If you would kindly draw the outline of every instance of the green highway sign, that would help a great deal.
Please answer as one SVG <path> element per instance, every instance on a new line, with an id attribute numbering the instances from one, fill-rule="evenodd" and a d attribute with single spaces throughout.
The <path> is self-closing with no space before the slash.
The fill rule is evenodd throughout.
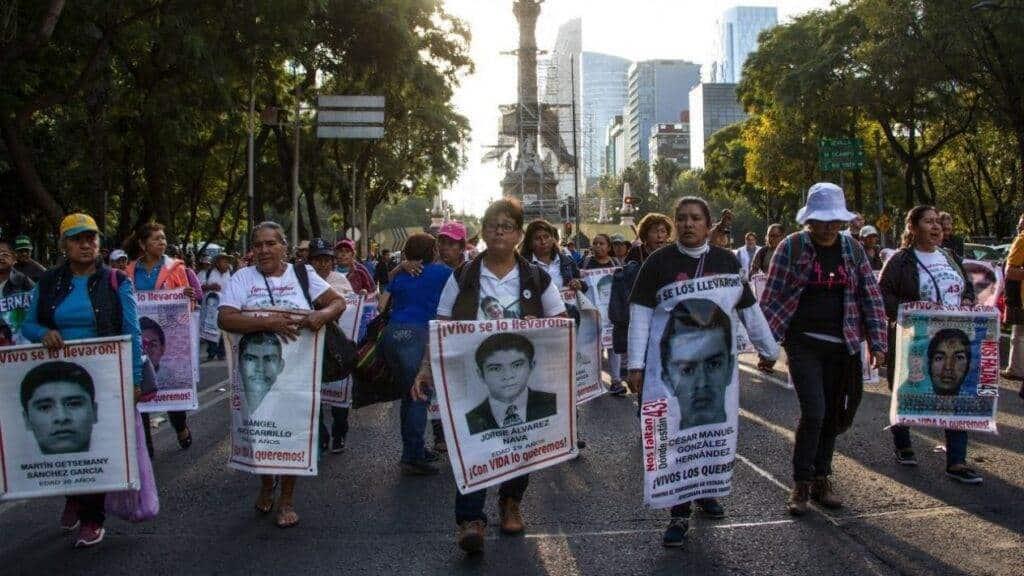
<path id="1" fill-rule="evenodd" d="M 823 172 L 843 170 L 858 170 L 862 168 L 865 160 L 863 141 L 858 138 L 822 138 L 819 142 L 819 166 Z"/>

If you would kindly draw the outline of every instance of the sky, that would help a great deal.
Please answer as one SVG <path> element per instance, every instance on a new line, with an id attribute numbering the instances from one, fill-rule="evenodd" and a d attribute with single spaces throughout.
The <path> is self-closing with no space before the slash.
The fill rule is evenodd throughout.
<path id="1" fill-rule="evenodd" d="M 545 0 L 537 27 L 537 44 L 540 49 L 552 49 L 560 24 L 580 16 L 583 20 L 583 50 L 615 55 L 634 60 L 663 58 L 688 60 L 707 65 L 711 59 L 717 19 L 724 10 L 737 5 L 752 6 L 777 6 L 780 23 L 811 9 L 828 7 L 832 0 L 748 0 L 744 2 L 705 0 Z M 445 0 L 446 11 L 466 21 L 473 34 L 470 53 L 476 68 L 474 73 L 463 78 L 455 93 L 454 103 L 459 112 L 469 118 L 472 132 L 471 141 L 467 143 L 468 162 L 460 178 L 443 196 L 458 212 L 481 215 L 489 202 L 500 196 L 500 183 L 504 170 L 496 163 L 481 164 L 482 156 L 497 139 L 498 105 L 516 101 L 516 57 L 499 54 L 518 46 L 518 27 L 512 12 L 513 0 Z"/>

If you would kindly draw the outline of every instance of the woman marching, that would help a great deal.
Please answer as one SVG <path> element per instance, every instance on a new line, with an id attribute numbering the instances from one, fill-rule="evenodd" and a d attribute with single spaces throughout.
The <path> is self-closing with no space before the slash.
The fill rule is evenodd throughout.
<path id="1" fill-rule="evenodd" d="M 942 248 L 943 228 L 939 214 L 933 206 L 918 205 L 907 213 L 901 248 L 886 263 L 881 273 L 880 284 L 889 321 L 889 339 L 894 342 L 899 305 L 907 302 L 926 301 L 952 306 L 973 305 L 975 297 L 973 287 L 958 257 L 950 250 Z M 959 482 L 973 484 L 982 483 L 982 477 L 965 465 L 968 439 L 966 431 L 945 430 L 946 446 L 946 475 Z M 916 466 L 917 462 L 912 446 L 909 427 L 894 425 L 891 430 L 893 436 L 895 459 L 901 465 Z M 895 362 L 888 362 L 887 378 L 892 387 Z"/>
<path id="2" fill-rule="evenodd" d="M 713 275 L 742 275 L 742 268 L 734 253 L 724 248 L 709 245 L 711 224 L 710 210 L 705 200 L 695 197 L 684 197 L 678 201 L 674 210 L 677 243 L 665 246 L 651 254 L 642 265 L 630 298 L 630 314 L 628 360 L 630 386 L 642 396 L 649 342 L 661 340 L 662 334 L 652 333 L 652 322 L 659 292 L 678 281 Z M 745 326 L 752 342 L 763 357 L 774 359 L 778 357 L 779 348 L 771 333 L 749 286 L 744 279 L 742 293 L 733 310 L 722 310 L 729 316 L 738 316 Z M 719 360 L 696 361 L 695 357 L 684 363 L 679 383 L 692 391 L 676 391 L 678 397 L 697 397 L 692 390 L 707 386 L 708 377 L 695 376 L 699 372 L 716 370 L 708 366 L 724 364 Z M 688 520 L 691 514 L 690 501 L 671 507 L 671 520 L 663 536 L 663 545 L 669 547 L 682 546 L 688 529 Z M 699 509 L 710 518 L 723 518 L 726 512 L 716 498 L 700 498 L 695 501 Z M 703 368 L 694 368 L 695 364 L 703 364 Z M 681 405 L 682 412 L 688 410 Z"/>
<path id="3" fill-rule="evenodd" d="M 136 291 L 168 290 L 181 288 L 186 296 L 192 300 L 193 308 L 202 300 L 202 291 L 197 276 L 181 261 L 166 255 L 168 245 L 163 225 L 155 223 L 148 223 L 141 226 L 129 241 L 126 249 L 137 254 L 141 252 L 141 257 L 129 262 L 125 273 L 133 280 Z M 192 438 L 185 411 L 168 411 L 169 421 L 176 432 L 180 448 L 184 450 L 191 446 Z M 146 444 L 151 456 L 154 453 L 149 413 L 143 413 L 143 421 L 146 438 Z M 152 351 L 157 358 L 160 354 L 154 348 L 158 349 L 163 347 L 162 339 L 146 338 L 144 342 L 144 350 L 148 355 Z"/>
<path id="4" fill-rule="evenodd" d="M 450 276 L 441 295 L 437 310 L 437 320 L 492 320 L 494 312 L 501 313 L 498 317 L 523 319 L 565 316 L 565 306 L 557 288 L 546 272 L 516 253 L 516 248 L 523 236 L 523 209 L 518 200 L 509 198 L 496 201 L 489 206 L 482 219 L 482 233 L 487 249 Z M 480 552 L 484 544 L 487 516 L 485 512 L 486 493 L 486 489 L 466 494 L 456 493 L 455 514 L 458 527 L 458 545 L 468 553 Z M 499 488 L 500 528 L 506 534 L 520 534 L 525 528 L 520 511 L 520 504 L 529 482 L 529 474 L 503 482 Z M 433 382 L 428 353 L 424 359 L 411 392 L 414 399 L 426 402 L 432 392 Z"/>
<path id="5" fill-rule="evenodd" d="M 884 364 L 887 348 L 885 307 L 869 262 L 860 243 L 839 231 L 856 215 L 847 210 L 843 190 L 832 183 L 818 183 L 810 188 L 806 205 L 797 213 L 797 222 L 805 226 L 805 230 L 791 235 L 779 244 L 772 259 L 766 286 L 760 298 L 761 306 L 776 339 L 783 342 L 801 411 L 793 453 L 793 478 L 795 482 L 788 504 L 789 513 L 799 516 L 807 512 L 809 498 L 828 508 L 839 508 L 843 505 L 834 493 L 830 479 L 835 442 L 839 429 L 836 400 L 848 386 L 862 385 L 861 342 L 866 335 L 875 366 Z"/>
<path id="6" fill-rule="evenodd" d="M 23 328 L 23 335 L 33 342 L 40 342 L 53 351 L 61 349 L 68 340 L 126 335 L 131 336 L 133 379 L 137 401 L 142 377 L 142 348 L 136 301 L 132 284 L 125 275 L 104 265 L 99 257 L 99 230 L 93 218 L 84 214 L 73 214 L 64 218 L 60 227 L 60 237 L 66 260 L 62 265 L 46 272 L 32 292 L 31 303 Z M 60 523 L 61 528 L 66 534 L 78 529 L 75 547 L 89 547 L 100 543 L 104 539 L 105 494 L 87 494 L 67 497 Z"/>
<path id="7" fill-rule="evenodd" d="M 219 305 L 218 324 L 222 330 L 237 334 L 271 332 L 286 341 L 294 341 L 304 328 L 316 332 L 327 323 L 337 321 L 345 309 L 345 300 L 308 265 L 303 264 L 308 282 L 308 299 L 313 303 L 312 311 L 299 321 L 293 316 L 272 314 L 264 317 L 251 317 L 243 314 L 242 309 L 265 308 L 283 308 L 299 310 L 311 310 L 307 297 L 293 265 L 287 262 L 288 244 L 283 228 L 275 222 L 264 222 L 254 227 L 251 244 L 255 265 L 241 269 L 232 277 Z M 276 525 L 282 529 L 298 524 L 299 517 L 294 508 L 294 490 L 297 476 L 281 476 Z M 275 484 L 273 475 L 261 475 L 261 487 L 255 505 L 258 512 L 266 515 L 274 508 Z"/>
<path id="8" fill-rule="evenodd" d="M 618 264 L 612 256 L 612 240 L 608 234 L 599 233 L 595 235 L 591 242 L 591 254 L 584 259 L 581 268 L 586 269 L 616 268 Z M 613 347 L 605 350 L 608 357 L 608 364 L 612 382 L 608 390 L 609 394 L 616 396 L 622 396 L 628 393 L 628 389 L 623 385 L 621 355 L 615 353 Z M 607 275 L 598 285 L 600 293 L 600 285 L 606 280 L 608 284 L 608 289 L 610 293 L 612 277 Z"/>

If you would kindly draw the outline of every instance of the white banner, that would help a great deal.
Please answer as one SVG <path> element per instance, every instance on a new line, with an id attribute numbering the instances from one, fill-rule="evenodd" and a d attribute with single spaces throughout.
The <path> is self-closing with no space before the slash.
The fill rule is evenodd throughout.
<path id="1" fill-rule="evenodd" d="M 0 349 L 0 500 L 133 490 L 140 487 L 136 449 L 132 352 L 129 336 L 122 337 L 68 341 L 63 349 L 53 353 L 39 344 Z"/>
<path id="2" fill-rule="evenodd" d="M 271 332 L 260 332 L 243 335 L 225 332 L 228 349 L 228 365 L 231 384 L 231 452 L 228 463 L 231 468 L 256 474 L 274 474 L 312 476 L 317 475 L 317 441 L 319 418 L 323 329 L 315 333 L 303 329 L 296 340 L 288 342 Z M 302 316 L 306 311 L 261 308 L 255 310 L 245 309 L 242 313 L 255 316 L 270 314 Z"/>
<path id="3" fill-rule="evenodd" d="M 590 300 L 599 311 L 602 322 L 602 348 L 612 348 L 612 324 L 608 316 L 608 307 L 610 300 L 613 275 L 620 267 L 606 268 L 581 270 L 582 279 L 590 286 L 587 295 Z"/>
<path id="4" fill-rule="evenodd" d="M 767 281 L 767 275 L 762 272 L 753 274 L 750 278 L 749 283 L 755 298 L 759 301 L 762 293 L 766 287 Z"/>
<path id="5" fill-rule="evenodd" d="M 733 313 L 743 291 L 743 281 L 739 275 L 715 275 L 677 282 L 658 290 L 658 302 L 653 315 L 647 353 L 641 421 L 645 476 L 644 498 L 647 504 L 655 508 L 664 508 L 701 498 L 725 496 L 731 491 L 731 478 L 736 450 L 739 388 L 734 334 L 739 323 Z"/>
<path id="6" fill-rule="evenodd" d="M 220 339 L 221 335 L 218 325 L 218 309 L 220 301 L 220 294 L 216 292 L 210 291 L 204 294 L 203 303 L 201 309 L 200 335 L 203 340 L 216 344 Z"/>
<path id="7" fill-rule="evenodd" d="M 430 347 L 432 370 L 446 441 L 457 487 L 464 495 L 576 457 L 575 380 L 573 375 L 575 354 L 573 321 L 564 317 L 529 320 L 507 319 L 479 322 L 430 321 Z"/>
<path id="8" fill-rule="evenodd" d="M 601 376 L 602 352 L 601 329 L 601 317 L 598 311 L 587 298 L 578 298 L 580 319 L 576 331 L 576 356 L 575 361 L 576 397 L 577 406 L 604 395 L 607 391 Z"/>
<path id="9" fill-rule="evenodd" d="M 6 297 L 0 298 L 0 347 L 29 343 L 21 335 L 21 327 L 27 315 L 31 300 L 31 292 L 19 292 Z"/>
<path id="10" fill-rule="evenodd" d="M 158 412 L 170 410 L 194 410 L 198 408 L 198 396 L 196 384 L 198 380 L 197 343 L 190 298 L 185 295 L 182 289 L 137 292 L 138 312 L 144 350 L 156 372 L 158 390 L 155 399 L 137 405 L 140 412 Z"/>
<path id="11" fill-rule="evenodd" d="M 342 408 L 350 407 L 352 398 L 352 376 L 339 381 L 323 382 L 321 388 L 321 402 L 326 405 Z M 358 333 L 362 310 L 363 296 L 355 293 L 350 293 L 345 296 L 346 300 L 346 308 L 338 322 L 342 331 L 350 340 L 354 340 Z"/>
<path id="12" fill-rule="evenodd" d="M 890 406 L 890 423 L 897 424 L 996 433 L 996 419 L 1000 363 L 998 311 L 994 307 L 946 306 L 924 302 L 912 302 L 899 306 L 894 359 L 894 386 Z"/>

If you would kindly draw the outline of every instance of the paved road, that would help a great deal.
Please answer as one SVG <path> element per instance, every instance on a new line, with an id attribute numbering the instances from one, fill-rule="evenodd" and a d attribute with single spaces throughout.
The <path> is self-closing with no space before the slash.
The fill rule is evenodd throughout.
<path id="1" fill-rule="evenodd" d="M 203 367 L 202 411 L 190 418 L 196 442 L 190 450 L 180 452 L 166 423 L 156 434 L 156 469 L 161 491 L 162 513 L 156 521 L 134 526 L 111 518 L 106 541 L 96 549 L 74 550 L 57 529 L 60 499 L 24 501 L 0 506 L 0 574 L 382 574 L 591 575 L 602 574 L 971 575 L 1024 573 L 1024 405 L 1007 383 L 1003 391 L 999 436 L 972 435 L 968 459 L 986 478 L 983 486 L 962 486 L 944 478 L 944 454 L 932 451 L 941 435 L 928 431 L 914 433 L 921 466 L 912 470 L 893 463 L 887 422 L 888 393 L 884 386 L 869 387 L 853 430 L 838 442 L 835 481 L 848 506 L 838 513 L 816 513 L 795 521 L 785 513 L 793 430 L 798 413 L 795 395 L 781 378 L 765 378 L 746 367 L 742 373 L 740 455 L 725 521 L 694 520 L 687 546 L 669 551 L 659 546 L 667 512 L 643 508 L 639 491 L 641 466 L 634 398 L 599 398 L 582 409 L 581 428 L 590 445 L 579 459 L 534 475 L 523 506 L 529 529 L 525 537 L 502 537 L 492 530 L 485 554 L 467 560 L 454 545 L 453 508 L 454 486 L 449 473 L 429 478 L 409 478 L 398 475 L 399 438 L 396 406 L 381 406 L 353 412 L 347 453 L 326 457 L 319 477 L 299 482 L 296 496 L 301 525 L 283 532 L 252 510 L 257 484 L 253 477 L 226 469 L 228 412 L 223 391 L 224 365 L 216 362 Z M 494 499 L 487 509 L 496 516 Z"/>

